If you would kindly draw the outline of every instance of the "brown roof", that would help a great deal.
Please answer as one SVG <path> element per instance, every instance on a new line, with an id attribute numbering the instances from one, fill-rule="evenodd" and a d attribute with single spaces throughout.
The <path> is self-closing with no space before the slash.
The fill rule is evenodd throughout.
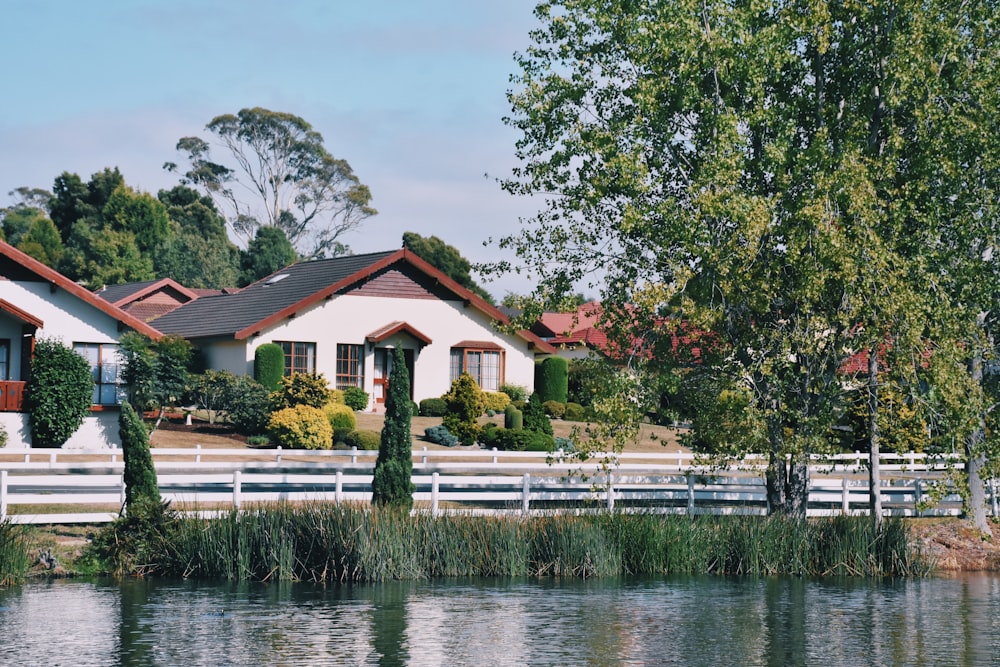
<path id="1" fill-rule="evenodd" d="M 366 336 L 366 340 L 373 343 L 380 343 L 389 338 L 397 333 L 402 332 L 406 333 L 417 340 L 423 345 L 427 345 L 431 343 L 431 339 L 417 330 L 406 322 L 396 321 L 388 324 L 370 333 Z"/>

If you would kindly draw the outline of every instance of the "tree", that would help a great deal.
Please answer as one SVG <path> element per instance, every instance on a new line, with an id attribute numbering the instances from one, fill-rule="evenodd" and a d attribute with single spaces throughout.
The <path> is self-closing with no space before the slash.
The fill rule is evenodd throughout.
<path id="1" fill-rule="evenodd" d="M 413 232 L 404 232 L 402 239 L 403 247 L 410 250 L 462 286 L 481 297 L 489 303 L 494 304 L 493 296 L 479 285 L 470 275 L 471 265 L 460 253 L 458 249 L 446 243 L 436 236 L 423 237 Z"/>
<path id="2" fill-rule="evenodd" d="M 191 344 L 180 336 L 172 335 L 164 336 L 156 341 L 136 332 L 128 332 L 121 337 L 120 346 L 123 363 L 122 378 L 128 387 L 132 402 L 141 410 L 157 409 L 159 414 L 153 428 L 158 428 L 168 407 L 176 405 L 187 392 L 189 377 L 189 368 L 193 354 Z"/>
<path id="3" fill-rule="evenodd" d="M 31 363 L 31 371 L 26 386 L 24 406 L 29 418 L 33 445 L 40 447 L 60 447 L 80 428 L 92 405 L 94 381 L 89 364 L 82 356 L 57 341 L 49 339 L 38 339 L 35 344 L 34 356 Z"/>
<path id="4" fill-rule="evenodd" d="M 262 227 L 257 230 L 255 237 L 250 243 L 246 251 L 241 251 L 241 273 L 239 281 L 240 286 L 246 286 L 295 262 L 298 258 L 294 249 L 281 229 L 273 227 Z"/>
<path id="5" fill-rule="evenodd" d="M 323 138 L 303 119 L 294 115 L 256 107 L 242 109 L 236 115 L 228 114 L 214 117 L 205 128 L 221 142 L 230 159 L 226 164 L 213 162 L 210 144 L 197 136 L 179 139 L 177 149 L 186 155 L 190 168 L 183 174 L 182 183 L 201 188 L 225 208 L 232 231 L 248 243 L 261 227 L 274 227 L 283 231 L 298 253 L 307 258 L 346 254 L 347 248 L 339 238 L 377 212 L 369 205 L 371 196 L 368 188 L 359 181 L 346 161 L 334 158 L 323 145 Z M 177 171 L 177 164 L 168 162 L 163 166 L 170 171 Z"/>
<path id="6" fill-rule="evenodd" d="M 519 56 L 509 124 L 521 132 L 516 151 L 523 163 L 503 185 L 511 194 L 541 196 L 542 209 L 519 234 L 503 239 L 539 277 L 538 301 L 562 296 L 601 268 L 606 331 L 628 358 L 633 377 L 662 370 L 674 332 L 682 324 L 713 333 L 719 347 L 702 352 L 702 372 L 743 400 L 763 426 L 770 460 L 767 475 L 769 507 L 775 511 L 804 515 L 808 454 L 828 448 L 830 427 L 845 410 L 842 367 L 854 350 L 872 350 L 871 389 L 878 387 L 878 347 L 888 341 L 912 354 L 916 345 L 952 348 L 957 324 L 942 268 L 968 247 L 996 248 L 994 235 L 975 246 L 941 242 L 988 211 L 957 195 L 968 176 L 964 169 L 996 123 L 995 2 L 980 0 L 957 7 L 945 2 L 849 4 L 772 1 L 760 3 L 559 0 L 539 4 L 532 46 Z M 994 177 L 976 168 L 978 201 L 997 201 Z M 620 408 L 644 407 L 639 395 L 612 402 Z M 615 385 L 628 394 L 644 383 L 624 381 Z"/>
<path id="7" fill-rule="evenodd" d="M 412 468 L 410 426 L 411 417 L 410 380 L 402 349 L 397 346 L 394 350 L 385 405 L 386 412 L 372 484 L 373 494 L 373 504 L 389 506 L 407 510 L 412 509 L 414 486 L 411 480 Z"/>
<path id="8" fill-rule="evenodd" d="M 55 268 L 59 265 L 64 252 L 63 243 L 53 222 L 43 216 L 34 219 L 28 229 L 20 238 L 16 244 L 17 248 L 50 267 Z"/>
<path id="9" fill-rule="evenodd" d="M 173 241 L 158 250 L 154 256 L 154 265 L 157 276 L 170 276 L 185 286 L 193 288 L 223 288 L 236 286 L 240 279 L 240 251 L 228 238 L 225 220 L 218 212 L 211 198 L 185 186 L 177 186 L 169 190 L 161 190 L 156 197 L 166 206 L 169 217 L 177 227 Z"/>
<path id="10" fill-rule="evenodd" d="M 16 206 L 0 210 L 3 223 L 3 237 L 9 244 L 17 246 L 23 236 L 36 221 L 47 219 L 45 213 L 37 208 L 21 206 Z"/>

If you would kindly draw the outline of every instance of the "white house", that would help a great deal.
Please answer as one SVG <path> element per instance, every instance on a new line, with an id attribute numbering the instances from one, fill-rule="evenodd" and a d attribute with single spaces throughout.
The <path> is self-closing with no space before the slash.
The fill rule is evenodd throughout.
<path id="1" fill-rule="evenodd" d="M 118 370 L 118 342 L 122 333 L 131 329 L 158 339 L 160 335 L 155 329 L 97 296 L 59 273 L 0 240 L 0 423 L 6 431 L 8 447 L 31 446 L 28 415 L 22 412 L 22 396 L 36 340 L 41 337 L 55 339 L 76 350 L 90 361 L 95 382 L 92 412 L 81 427 L 63 447 L 70 449 L 119 446 L 117 416 L 122 394 Z"/>
<path id="2" fill-rule="evenodd" d="M 385 399 L 393 348 L 402 347 L 411 379 L 411 397 L 416 401 L 444 394 L 461 371 L 469 372 L 485 390 L 496 390 L 503 384 L 533 387 L 535 355 L 554 353 L 553 347 L 531 332 L 504 333 L 495 325 L 509 323 L 504 314 L 406 249 L 304 262 L 289 266 L 235 293 L 198 298 L 156 319 L 155 325 L 162 333 L 183 335 L 202 351 L 208 368 L 252 375 L 256 348 L 265 343 L 277 343 L 285 350 L 286 372 L 321 372 L 335 387 L 359 386 L 370 394 L 370 409 L 379 410 Z"/>

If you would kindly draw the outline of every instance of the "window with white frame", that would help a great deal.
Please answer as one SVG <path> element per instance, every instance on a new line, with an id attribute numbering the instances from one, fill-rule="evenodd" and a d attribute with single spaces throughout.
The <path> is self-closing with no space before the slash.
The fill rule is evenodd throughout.
<path id="1" fill-rule="evenodd" d="M 503 363 L 504 359 L 503 350 L 466 347 L 451 348 L 450 365 L 450 378 L 453 382 L 464 372 L 468 374 L 476 381 L 480 388 L 486 391 L 498 391 L 500 386 L 503 382 Z"/>
<path id="2" fill-rule="evenodd" d="M 87 360 L 90 366 L 93 380 L 95 384 L 92 396 L 92 405 L 109 406 L 120 405 L 126 396 L 126 387 L 121 377 L 121 359 L 118 345 L 106 343 L 78 343 L 73 343 L 73 349 Z"/>

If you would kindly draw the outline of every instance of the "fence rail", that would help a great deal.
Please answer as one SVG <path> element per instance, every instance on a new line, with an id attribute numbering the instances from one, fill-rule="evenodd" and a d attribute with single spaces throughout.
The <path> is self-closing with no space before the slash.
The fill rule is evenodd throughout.
<path id="1" fill-rule="evenodd" d="M 765 514 L 767 506 L 761 459 L 749 459 L 724 469 L 701 465 L 690 453 L 620 454 L 600 455 L 584 462 L 563 454 L 471 450 L 419 450 L 414 452 L 415 508 L 435 515 L 452 512 L 538 514 L 543 512 L 609 510 L 696 514 Z M 177 507 L 205 512 L 266 502 L 370 502 L 372 470 L 377 452 L 177 448 L 153 448 L 161 495 Z M 113 520 L 124 501 L 123 464 L 121 450 L 76 451 L 4 450 L 0 450 L 0 519 L 20 523 L 98 523 Z M 917 454 L 883 455 L 882 504 L 887 515 L 918 516 L 958 515 L 961 511 L 961 497 L 945 490 L 935 505 L 925 504 L 936 485 L 946 484 L 945 472 L 959 463 L 951 458 L 930 459 Z M 869 513 L 869 493 L 865 457 L 839 455 L 815 460 L 811 468 L 808 514 L 814 516 Z M 996 480 L 988 483 L 993 516 L 999 516 Z M 42 509 L 80 506 L 80 513 L 48 513 Z"/>

